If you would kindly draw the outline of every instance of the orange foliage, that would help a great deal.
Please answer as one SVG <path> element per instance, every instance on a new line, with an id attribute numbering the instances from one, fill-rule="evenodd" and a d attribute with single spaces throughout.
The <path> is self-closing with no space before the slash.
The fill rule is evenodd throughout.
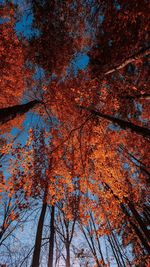
<path id="1" fill-rule="evenodd" d="M 102 40 L 102 50 L 97 44 L 97 48 L 93 48 L 90 54 L 92 60 L 89 72 L 81 71 L 77 77 L 68 77 L 65 72 L 75 50 L 90 44 L 89 38 L 83 34 L 85 30 L 85 22 L 82 16 L 77 24 L 73 24 L 71 14 L 75 20 L 74 10 L 71 11 L 70 0 L 60 5 L 56 2 L 49 4 L 49 9 L 44 5 L 37 10 L 34 5 L 35 23 L 43 33 L 38 40 L 33 40 L 29 55 L 35 64 L 39 64 L 45 69 L 46 73 L 52 72 L 57 73 L 59 77 L 54 78 L 50 83 L 40 84 L 37 94 L 41 96 L 43 103 L 43 109 L 40 114 L 47 124 L 52 127 L 50 132 L 36 128 L 29 131 L 28 139 L 24 147 L 19 144 L 15 147 L 6 144 L 0 153 L 6 153 L 10 151 L 13 157 L 10 166 L 11 177 L 7 184 L 10 197 L 17 192 L 23 192 L 25 200 L 44 196 L 48 205 L 54 205 L 62 201 L 64 205 L 63 210 L 67 219 L 72 221 L 75 217 L 82 225 L 87 226 L 92 212 L 97 226 L 97 233 L 99 237 L 109 237 L 114 232 L 121 237 L 124 246 L 132 244 L 135 258 L 138 254 L 140 259 L 138 263 L 145 259 L 145 250 L 149 251 L 147 222 L 148 198 L 147 186 L 149 177 L 149 139 L 138 135 L 136 131 L 131 132 L 129 127 L 120 126 L 117 130 L 114 122 L 92 113 L 91 109 L 116 118 L 121 118 L 125 122 L 130 122 L 137 126 L 148 128 L 148 122 L 142 119 L 149 119 L 148 106 L 148 99 L 143 100 L 143 96 L 148 95 L 148 89 L 146 82 L 148 75 L 148 61 L 146 57 L 134 61 L 130 67 L 134 69 L 130 71 L 123 67 L 111 75 L 105 75 L 107 71 L 121 63 L 128 56 L 132 56 L 126 42 L 120 49 L 121 55 L 117 58 L 119 46 L 124 40 L 121 34 L 122 28 L 125 29 L 125 39 L 130 39 L 129 47 L 134 49 L 141 48 L 141 42 L 145 32 L 140 26 L 139 41 L 137 46 L 135 36 L 127 32 L 128 27 L 138 32 L 139 0 L 134 13 L 133 3 L 129 4 L 129 10 L 119 14 L 111 2 L 110 9 L 105 10 L 105 26 L 103 34 L 98 27 Z M 14 31 L 14 21 L 10 11 L 10 21 L 2 25 L 2 38 L 0 50 L 2 54 L 2 92 L 1 99 L 2 107 L 10 103 L 11 98 L 15 95 L 14 102 L 18 101 L 23 92 L 24 86 L 23 74 L 24 59 L 22 47 Z M 83 6 L 77 1 L 77 9 L 79 13 L 86 12 Z M 109 29 L 108 35 L 113 37 L 114 46 L 110 44 L 106 29 Z M 115 23 L 109 28 L 112 18 L 112 14 L 116 14 Z M 7 189 L 2 177 L 1 190 Z M 111 63 L 108 62 L 108 51 L 111 51 Z M 119 25 L 119 33 L 113 33 L 116 29 L 116 24 Z M 64 11 L 67 11 L 68 17 L 64 20 Z M 144 21 L 143 15 L 145 10 L 142 7 L 141 14 Z M 16 215 L 12 213 L 10 217 L 14 220 Z M 132 22 L 127 20 L 130 13 Z M 61 74 L 66 77 L 60 80 Z M 99 44 L 99 36 L 96 43 Z M 122 6 L 126 5 L 124 0 Z M 25 207 L 20 205 L 20 209 Z"/>
<path id="2" fill-rule="evenodd" d="M 1 9 L 1 14 L 2 18 L 6 19 L 7 21 L 2 24 L 1 23 L 0 44 L 0 62 L 1 60 L 0 69 L 1 74 L 0 81 L 0 85 L 1 91 L 0 98 L 1 108 L 6 107 L 10 105 L 17 104 L 24 90 L 24 76 L 25 72 L 24 67 L 25 58 L 24 60 L 23 47 L 21 43 L 21 42 L 16 35 L 14 28 L 15 24 L 14 13 L 13 6 L 10 6 L 9 9 L 5 7 Z"/>

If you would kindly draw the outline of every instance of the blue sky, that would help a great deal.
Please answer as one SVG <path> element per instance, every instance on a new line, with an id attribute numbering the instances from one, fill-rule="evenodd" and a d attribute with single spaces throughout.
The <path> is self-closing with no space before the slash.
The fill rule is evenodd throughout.
<path id="1" fill-rule="evenodd" d="M 15 29 L 18 35 L 21 35 L 26 38 L 29 39 L 33 37 L 39 36 L 40 34 L 39 30 L 33 27 L 33 16 L 32 12 L 28 11 L 26 12 L 25 12 L 21 18 L 16 24 Z"/>
<path id="2" fill-rule="evenodd" d="M 73 59 L 72 59 L 68 68 L 68 74 L 70 73 L 74 74 L 75 77 L 77 75 L 79 70 L 83 70 L 86 69 L 89 63 L 89 58 L 87 54 L 85 53 L 79 52 L 75 55 L 74 55 Z"/>

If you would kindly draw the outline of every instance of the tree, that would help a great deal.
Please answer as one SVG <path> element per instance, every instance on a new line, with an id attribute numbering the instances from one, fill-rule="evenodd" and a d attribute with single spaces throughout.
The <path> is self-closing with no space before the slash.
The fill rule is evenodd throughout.
<path id="1" fill-rule="evenodd" d="M 46 210 L 47 204 L 46 206 L 45 200 L 44 198 L 43 203 L 39 219 L 38 224 L 37 231 L 36 235 L 35 244 L 33 255 L 32 262 L 32 267 L 40 266 L 39 265 L 40 259 L 40 255 L 42 240 L 42 233 L 44 222 L 44 221 Z"/>
<path id="2" fill-rule="evenodd" d="M 58 209 L 56 222 L 56 226 L 55 226 L 57 234 L 59 235 L 59 237 L 63 243 L 65 247 L 66 251 L 66 255 L 65 259 L 66 267 L 70 267 L 71 265 L 71 260 L 70 249 L 72 241 L 74 234 L 76 221 L 76 217 L 70 219 L 71 214 L 70 216 L 69 212 L 66 211 L 66 207 L 61 203 L 58 203 Z"/>
<path id="3" fill-rule="evenodd" d="M 18 116 L 23 115 L 28 111 L 34 107 L 36 105 L 40 103 L 40 101 L 36 100 L 32 100 L 34 101 L 31 101 L 25 104 L 19 105 L 17 105 L 10 107 L 0 109 L 0 125 L 5 123 L 13 119 Z"/>
<path id="4" fill-rule="evenodd" d="M 3 96 L 2 117 L 1 122 L 3 123 L 24 113 L 41 102 L 43 110 L 37 112 L 42 119 L 41 129 L 36 128 L 29 131 L 25 146 L 18 144 L 13 148 L 11 169 L 13 169 L 12 186 L 17 198 L 19 193 L 23 191 L 24 201 L 38 198 L 42 200 L 42 207 L 37 226 L 32 265 L 39 266 L 41 253 L 43 233 L 46 212 L 51 209 L 51 216 L 49 216 L 49 225 L 51 230 L 48 236 L 49 251 L 47 255 L 48 266 L 52 266 L 54 259 L 54 247 L 59 244 L 54 244 L 54 240 L 59 237 L 62 241 L 66 250 L 66 266 L 70 266 L 70 252 L 76 221 L 80 223 L 82 231 L 97 265 L 110 264 L 110 259 L 113 255 L 118 266 L 139 265 L 148 260 L 149 246 L 149 212 L 147 187 L 149 176 L 149 112 L 148 61 L 149 51 L 147 30 L 149 25 L 147 13 L 148 5 L 146 0 L 141 7 L 140 1 L 123 1 L 119 3 L 110 0 L 99 3 L 95 1 L 59 1 L 50 2 L 46 1 L 28 1 L 33 17 L 33 24 L 39 31 L 39 35 L 27 41 L 17 37 L 14 31 L 14 22 L 12 12 L 13 6 L 8 5 L 2 10 L 5 14 L 9 13 L 11 20 L 3 24 L 4 41 L 2 43 L 3 59 L 4 63 L 2 67 L 3 79 L 5 84 L 5 69 L 8 79 L 12 69 L 10 57 L 5 63 L 6 54 L 4 47 L 15 47 L 9 37 L 12 33 L 16 42 L 15 55 L 22 55 L 21 64 L 13 55 L 12 62 L 16 66 L 17 74 L 16 79 L 20 84 L 20 89 L 16 86 L 17 102 L 7 104 Z M 22 74 L 26 79 L 30 76 L 27 88 L 36 99 L 20 106 L 19 99 L 23 94 L 24 88 L 21 83 L 22 75 L 21 69 L 25 64 L 29 66 L 40 68 L 44 74 L 44 83 L 41 77 L 35 81 L 31 71 Z M 71 66 L 76 64 L 76 56 L 87 51 L 90 61 L 88 69 L 75 72 L 71 71 Z M 0 153 L 11 152 L 11 145 L 6 144 Z M 126 257 L 125 250 L 129 251 L 131 247 L 133 254 L 130 260 Z M 106 257 L 100 243 L 100 239 L 106 242 Z M 16 124 L 13 119 L 11 128 Z M 10 25 L 10 30 L 5 26 Z M 38 70 L 36 76 L 40 76 Z M 11 87 L 10 93 L 15 83 Z M 111 253 L 107 247 L 111 248 Z"/>

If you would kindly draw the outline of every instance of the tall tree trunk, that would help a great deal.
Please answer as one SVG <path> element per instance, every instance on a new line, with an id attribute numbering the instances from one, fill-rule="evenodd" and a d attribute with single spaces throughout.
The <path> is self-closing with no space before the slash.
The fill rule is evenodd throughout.
<path id="1" fill-rule="evenodd" d="M 18 116 L 20 116 L 24 114 L 34 107 L 36 105 L 40 103 L 41 103 L 41 102 L 37 100 L 32 100 L 34 101 L 31 101 L 25 104 L 17 105 L 5 108 L 1 108 L 0 111 L 0 125 L 1 125 L 13 119 Z"/>
<path id="2" fill-rule="evenodd" d="M 81 230 L 87 242 L 91 252 L 94 258 L 95 262 L 97 265 L 97 267 L 102 267 L 102 266 L 99 262 L 99 260 L 97 254 L 95 243 L 94 244 L 92 236 L 89 235 L 89 231 L 87 229 L 88 233 L 87 235 L 86 233 L 83 226 L 82 225 L 81 223 L 80 227 L 81 225 Z"/>
<path id="3" fill-rule="evenodd" d="M 120 244 L 117 238 L 114 234 L 112 230 L 112 236 L 116 245 L 118 251 L 121 259 L 124 266 L 126 267 L 126 262 L 125 264 L 124 257 L 128 262 L 129 266 L 131 266 L 131 264 L 128 258 L 125 254 L 121 246 L 120 245 Z"/>
<path id="4" fill-rule="evenodd" d="M 138 237 L 140 239 L 141 243 L 147 252 L 150 253 L 150 247 L 149 243 L 143 235 L 142 233 L 135 223 L 134 223 L 130 214 L 124 203 L 120 203 L 120 207 L 123 212 L 127 217 L 129 220 L 130 224 L 132 227 L 135 233 Z M 104 187 L 105 189 L 110 191 L 114 197 L 115 199 L 119 200 L 119 197 L 116 195 L 114 193 L 110 186 L 106 183 L 104 183 Z M 137 219 L 135 218 L 134 218 L 135 220 Z"/>
<path id="5" fill-rule="evenodd" d="M 68 241 L 66 244 L 66 267 L 70 267 L 70 244 Z"/>
<path id="6" fill-rule="evenodd" d="M 109 228 L 111 232 L 110 237 L 112 240 L 114 248 L 116 251 L 118 255 L 120 263 L 122 261 L 121 265 L 123 265 L 123 267 L 126 267 L 122 254 L 120 247 L 120 244 L 118 244 L 118 241 L 112 229 L 108 218 L 107 219 L 107 223 Z"/>
<path id="7" fill-rule="evenodd" d="M 97 233 L 96 227 L 92 213 L 90 213 L 90 217 L 93 225 L 96 237 L 97 242 L 98 244 L 98 248 L 101 258 L 103 265 L 105 265 L 105 263 L 102 251 L 99 237 Z"/>
<path id="8" fill-rule="evenodd" d="M 55 229 L 54 225 L 55 215 L 55 207 L 56 206 L 52 205 L 51 210 L 51 215 L 50 228 L 50 232 L 49 247 L 49 252 L 48 263 L 48 267 L 53 267 L 53 259 L 54 245 L 54 241 Z"/>
<path id="9" fill-rule="evenodd" d="M 126 158 L 130 160 L 130 161 L 136 165 L 136 167 L 140 169 L 142 173 L 146 174 L 145 180 L 147 181 L 145 182 L 149 184 L 150 182 L 150 172 L 148 171 L 148 167 L 140 160 L 136 157 L 132 153 L 128 151 L 128 149 L 121 145 L 118 147 L 124 152 L 126 153 L 124 154 Z M 133 160 L 134 158 L 134 162 Z"/>
<path id="10" fill-rule="evenodd" d="M 133 62 L 134 62 L 139 59 L 144 57 L 145 56 L 150 54 L 150 47 L 149 47 L 142 49 L 135 54 L 125 59 L 123 62 L 116 66 L 106 72 L 105 71 L 105 75 L 107 75 L 119 70 L 123 68 L 127 65 Z"/>
<path id="11" fill-rule="evenodd" d="M 126 99 L 134 99 L 132 100 L 137 99 L 144 99 L 149 100 L 150 98 L 150 94 L 144 93 L 144 94 L 130 95 L 121 96 L 121 98 Z"/>
<path id="12" fill-rule="evenodd" d="M 144 218 L 146 221 L 147 225 L 150 225 L 150 212 L 149 207 L 145 204 L 143 208 L 143 212 Z"/>
<path id="13" fill-rule="evenodd" d="M 102 267 L 100 264 L 98 259 L 96 255 L 95 260 L 95 261 L 97 265 L 97 267 Z"/>
<path id="14" fill-rule="evenodd" d="M 122 267 L 122 266 L 119 259 L 117 251 L 115 247 L 111 236 L 109 234 L 108 236 L 108 240 L 110 244 L 114 257 L 116 261 L 118 267 Z"/>
<path id="15" fill-rule="evenodd" d="M 103 118 L 115 124 L 119 125 L 122 129 L 126 130 L 127 129 L 131 130 L 133 132 L 137 133 L 139 135 L 150 138 L 150 129 L 140 126 L 137 125 L 131 122 L 126 121 L 122 119 L 117 118 L 110 115 L 104 114 L 89 107 L 79 106 L 82 110 L 83 109 L 90 111 L 93 114 L 101 118 Z"/>
<path id="16" fill-rule="evenodd" d="M 150 243 L 150 232 L 147 228 L 147 227 L 144 222 L 141 218 L 140 214 L 139 214 L 134 205 L 131 201 L 128 200 L 128 206 L 132 213 L 135 219 L 139 225 L 141 229 L 145 235 L 145 236 Z"/>
<path id="17" fill-rule="evenodd" d="M 40 253 L 41 249 L 42 237 L 42 233 L 44 221 L 47 205 L 44 201 L 43 203 L 40 216 L 39 218 L 37 230 L 36 235 L 35 245 L 33 255 L 32 261 L 32 265 L 30 266 L 35 267 L 39 267 Z"/>
<path id="18" fill-rule="evenodd" d="M 120 206 L 125 215 L 128 217 L 130 224 L 132 227 L 135 233 L 141 242 L 141 243 L 147 252 L 150 254 L 150 248 L 149 244 L 145 238 L 144 237 L 142 233 L 137 226 L 132 220 L 132 218 L 124 204 L 121 203 Z"/>

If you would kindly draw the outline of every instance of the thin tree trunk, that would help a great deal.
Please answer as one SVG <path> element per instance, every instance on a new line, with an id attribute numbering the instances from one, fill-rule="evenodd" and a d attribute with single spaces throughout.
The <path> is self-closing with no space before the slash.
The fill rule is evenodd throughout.
<path id="1" fill-rule="evenodd" d="M 66 245 L 66 267 L 70 267 L 70 243 L 67 242 Z"/>
<path id="2" fill-rule="evenodd" d="M 54 243 L 55 229 L 54 225 L 55 215 L 55 207 L 56 206 L 52 205 L 51 210 L 51 215 L 50 228 L 50 232 L 49 247 L 49 252 L 48 263 L 48 267 L 53 267 L 53 259 L 54 247 Z"/>
<path id="3" fill-rule="evenodd" d="M 5 108 L 1 108 L 0 111 L 0 125 L 1 125 L 17 117 L 18 116 L 20 116 L 24 114 L 34 107 L 36 105 L 40 103 L 41 103 L 41 102 L 37 100 L 32 100 L 34 101 L 31 101 L 25 104 L 17 105 Z"/>
<path id="4" fill-rule="evenodd" d="M 147 177 L 145 178 L 147 183 L 149 183 L 150 181 L 150 172 L 148 171 L 148 167 L 140 160 L 135 157 L 132 153 L 127 150 L 124 146 L 120 145 L 119 147 L 121 148 L 124 153 L 125 150 L 126 155 L 125 153 L 125 157 L 131 161 L 131 162 L 135 164 L 137 168 L 138 168 L 145 174 L 146 174 Z M 132 160 L 133 158 L 134 160 L 134 161 Z"/>
<path id="5" fill-rule="evenodd" d="M 96 227 L 92 213 L 90 213 L 90 215 L 93 225 L 96 237 L 96 238 L 98 245 L 99 252 L 103 263 L 105 266 L 105 263 L 103 255 L 101 248 L 99 237 L 97 233 Z"/>
<path id="6" fill-rule="evenodd" d="M 137 226 L 132 220 L 132 218 L 125 205 L 123 204 L 125 203 L 120 203 L 120 207 L 125 215 L 127 216 L 132 227 L 136 234 L 139 238 L 141 242 L 141 243 L 147 252 L 150 253 L 150 248 L 149 244 L 138 227 Z M 114 197 L 115 199 L 119 200 L 119 197 L 116 195 L 115 195 L 113 191 L 107 183 L 104 183 L 104 185 L 105 189 L 110 191 Z M 135 219 L 136 221 L 136 218 Z"/>
<path id="7" fill-rule="evenodd" d="M 149 100 L 150 98 L 150 94 L 145 93 L 143 94 L 139 94 L 132 96 L 134 95 L 129 95 L 121 96 L 121 98 L 126 99 L 134 99 L 132 100 L 137 99 L 145 99 Z"/>
<path id="8" fill-rule="evenodd" d="M 130 224 L 132 227 L 134 231 L 138 237 L 141 242 L 141 243 L 147 252 L 150 254 L 150 247 L 147 241 L 144 237 L 142 233 L 139 229 L 135 223 L 133 223 L 132 218 L 129 213 L 127 209 L 124 204 L 121 203 L 120 206 L 125 215 L 128 217 Z"/>
<path id="9" fill-rule="evenodd" d="M 110 244 L 114 257 L 116 261 L 118 267 L 121 267 L 121 264 L 118 257 L 117 252 L 115 248 L 112 240 L 110 236 L 108 234 L 108 240 Z"/>
<path id="10" fill-rule="evenodd" d="M 124 267 L 126 267 L 125 264 L 122 253 L 120 248 L 120 244 L 118 244 L 118 241 L 111 227 L 109 220 L 107 218 L 107 223 L 109 228 L 111 231 L 111 235 L 110 235 L 112 239 L 115 249 L 117 252 L 119 259 L 120 260 L 121 260 Z"/>
<path id="11" fill-rule="evenodd" d="M 32 265 L 30 266 L 35 267 L 39 267 L 40 253 L 41 249 L 42 237 L 42 233 L 44 221 L 47 205 L 44 201 L 43 203 L 40 216 L 39 219 L 36 235 L 35 245 L 33 255 L 32 261 Z"/>
<path id="12" fill-rule="evenodd" d="M 92 235 L 91 237 L 88 229 L 87 229 L 89 237 L 89 239 L 85 231 L 83 226 L 81 224 L 81 230 L 87 242 L 93 256 L 97 265 L 97 267 L 102 267 L 102 266 L 99 262 L 97 255 L 95 246 L 93 240 Z M 90 238 L 90 242 L 89 240 Z"/>
<path id="13" fill-rule="evenodd" d="M 122 262 L 123 266 L 126 267 L 125 261 L 124 260 L 123 255 L 120 248 L 120 244 L 118 244 L 118 241 L 114 233 L 113 234 L 113 230 L 111 234 L 112 236 L 113 241 L 114 239 L 114 243 L 116 247 L 116 249 L 118 252 L 119 257 Z"/>
<path id="14" fill-rule="evenodd" d="M 150 54 L 150 47 L 143 49 L 140 50 L 140 51 L 126 59 L 120 64 L 112 68 L 112 69 L 107 71 L 106 73 L 105 71 L 105 75 L 107 75 L 119 70 L 123 68 L 127 65 L 133 62 L 134 62 L 139 59 L 143 58 L 145 56 Z"/>
<path id="15" fill-rule="evenodd" d="M 132 131 L 133 132 L 137 133 L 139 135 L 150 138 L 150 129 L 140 126 L 137 125 L 131 122 L 126 121 L 122 119 L 117 118 L 110 115 L 104 114 L 89 107 L 79 106 L 82 110 L 83 109 L 90 111 L 93 114 L 99 117 L 107 120 L 115 124 L 118 124 L 121 128 L 125 130 L 128 129 Z"/>
<path id="16" fill-rule="evenodd" d="M 141 218 L 140 214 L 138 212 L 135 208 L 134 204 L 130 201 L 126 200 L 128 201 L 128 206 L 130 209 L 135 219 L 139 225 L 141 229 L 145 235 L 145 236 L 150 243 L 150 232 L 147 228 L 147 227 Z"/>
<path id="17" fill-rule="evenodd" d="M 145 204 L 143 208 L 143 213 L 145 220 L 146 218 L 147 224 L 148 225 L 150 225 L 150 211 L 149 207 Z"/>

